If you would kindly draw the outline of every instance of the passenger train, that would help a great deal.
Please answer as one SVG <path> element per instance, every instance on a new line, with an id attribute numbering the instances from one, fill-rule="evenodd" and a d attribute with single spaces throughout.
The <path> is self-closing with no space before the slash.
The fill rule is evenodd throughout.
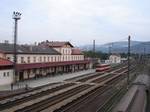
<path id="1" fill-rule="evenodd" d="M 111 68 L 110 64 L 100 64 L 96 66 L 96 72 L 107 72 L 111 70 Z"/>

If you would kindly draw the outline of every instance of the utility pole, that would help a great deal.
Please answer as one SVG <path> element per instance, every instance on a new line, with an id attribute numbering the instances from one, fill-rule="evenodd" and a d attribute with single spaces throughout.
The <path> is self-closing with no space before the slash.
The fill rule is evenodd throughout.
<path id="1" fill-rule="evenodd" d="M 144 59 L 144 63 L 145 65 L 146 57 L 146 49 L 144 45 L 144 57 L 143 55 Z"/>
<path id="2" fill-rule="evenodd" d="M 95 49 L 95 40 L 93 40 L 93 56 L 94 54 L 93 58 L 96 58 Z"/>
<path id="3" fill-rule="evenodd" d="M 93 40 L 93 53 L 95 53 L 95 40 Z"/>
<path id="4" fill-rule="evenodd" d="M 111 53 L 111 47 L 109 43 L 108 50 L 109 48 L 108 52 L 109 56 Z"/>
<path id="5" fill-rule="evenodd" d="M 129 78 L 130 72 L 130 44 L 131 38 L 129 34 L 128 39 L 128 68 L 127 81 L 128 87 L 129 85 L 129 84 L 130 78 L 129 80 L 130 76 Z"/>
<path id="6" fill-rule="evenodd" d="M 17 12 L 13 12 L 13 18 L 15 23 L 14 30 L 14 83 L 16 81 L 17 69 L 16 65 L 17 61 L 17 34 L 18 24 L 18 20 L 22 19 L 21 18 L 21 13 Z M 12 88 L 13 90 L 13 87 Z"/>
<path id="7" fill-rule="evenodd" d="M 110 43 L 109 46 L 109 53 L 108 51 L 109 55 L 111 55 L 112 51 L 112 49 L 113 43 Z"/>

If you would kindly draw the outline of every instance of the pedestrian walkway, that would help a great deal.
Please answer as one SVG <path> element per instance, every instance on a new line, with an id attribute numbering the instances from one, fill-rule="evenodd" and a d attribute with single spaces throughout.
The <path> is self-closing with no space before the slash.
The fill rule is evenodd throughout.
<path id="1" fill-rule="evenodd" d="M 15 84 L 13 88 L 16 89 L 25 87 L 25 85 L 28 85 L 28 87 L 32 87 L 31 88 L 40 86 L 52 83 L 61 82 L 67 79 L 83 75 L 91 73 L 93 73 L 96 71 L 93 69 L 88 69 L 90 70 L 86 70 L 73 73 L 69 73 L 61 75 L 59 74 L 55 76 L 45 77 L 37 79 L 28 80 L 20 82 L 19 82 L 16 84 Z M 6 85 L 4 86 L 0 86 L 0 91 L 7 90 L 11 90 L 11 86 L 10 85 Z"/>

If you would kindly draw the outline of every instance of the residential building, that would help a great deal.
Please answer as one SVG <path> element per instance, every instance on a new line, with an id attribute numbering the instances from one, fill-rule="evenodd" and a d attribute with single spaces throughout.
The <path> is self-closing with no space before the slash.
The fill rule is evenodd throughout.
<path id="1" fill-rule="evenodd" d="M 114 54 L 110 55 L 109 59 L 110 61 L 110 63 L 121 63 L 121 56 L 118 54 Z"/>

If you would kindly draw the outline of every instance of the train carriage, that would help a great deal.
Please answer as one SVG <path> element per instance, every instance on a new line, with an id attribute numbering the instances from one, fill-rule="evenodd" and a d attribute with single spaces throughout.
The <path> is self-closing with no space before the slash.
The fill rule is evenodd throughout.
<path id="1" fill-rule="evenodd" d="M 111 70 L 111 68 L 110 64 L 99 64 L 101 65 L 97 65 L 96 68 L 96 72 L 107 72 Z"/>

